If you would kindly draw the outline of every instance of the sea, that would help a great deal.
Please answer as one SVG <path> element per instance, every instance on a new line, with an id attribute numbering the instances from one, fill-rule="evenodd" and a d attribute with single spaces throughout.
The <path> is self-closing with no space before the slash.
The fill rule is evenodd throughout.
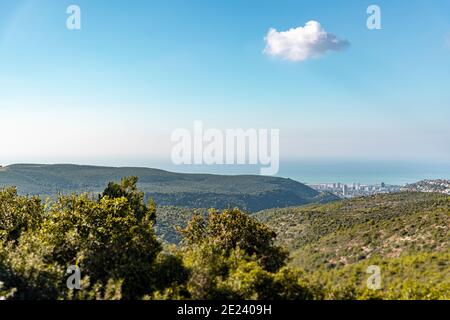
<path id="1" fill-rule="evenodd" d="M 403 185 L 427 179 L 450 179 L 450 161 L 446 161 L 386 160 L 326 160 L 322 159 L 304 160 L 280 160 L 279 170 L 276 176 L 295 180 L 307 184 L 343 183 L 347 184 L 358 183 L 368 185 L 373 185 L 382 183 L 393 185 Z M 261 165 L 175 165 L 169 159 L 127 158 L 120 159 L 98 159 L 63 161 L 54 161 L 50 163 L 72 163 L 76 164 L 121 167 L 142 167 L 153 168 L 182 173 L 197 173 L 231 175 L 240 175 L 244 174 L 255 175 L 261 174 Z M 32 163 L 49 163 L 46 161 L 35 161 Z"/>
<path id="2" fill-rule="evenodd" d="M 388 161 L 353 161 L 301 160 L 296 161 L 281 161 L 277 176 L 292 179 L 304 183 L 309 184 L 342 183 L 347 184 L 358 183 L 370 185 L 378 184 L 382 183 L 394 185 L 403 185 L 427 179 L 450 179 L 450 162 Z M 184 165 L 178 166 L 165 164 L 158 167 L 171 171 L 189 173 L 202 173 L 231 175 L 238 174 L 260 174 L 260 166 L 248 165 Z"/>

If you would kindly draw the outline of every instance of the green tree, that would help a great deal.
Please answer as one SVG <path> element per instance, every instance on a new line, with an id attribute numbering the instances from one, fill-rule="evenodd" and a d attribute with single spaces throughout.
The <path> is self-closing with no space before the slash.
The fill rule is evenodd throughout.
<path id="1" fill-rule="evenodd" d="M 194 216 L 185 229 L 179 230 L 183 236 L 181 251 L 182 251 L 184 264 L 190 272 L 190 278 L 184 287 L 189 294 L 184 298 L 199 299 L 313 299 L 313 294 L 303 282 L 301 274 L 283 266 L 286 264 L 287 252 L 274 244 L 276 234 L 268 228 L 237 209 L 220 212 L 212 210 L 207 218 L 199 216 Z M 171 290 L 178 294 L 181 290 Z"/>
<path id="2" fill-rule="evenodd" d="M 44 207 L 38 197 L 30 197 L 32 198 L 18 196 L 16 188 L 8 188 L 0 191 L 0 241 L 14 241 L 18 239 L 22 233 L 30 229 L 36 229 L 43 220 L 44 216 Z"/>
<path id="3" fill-rule="evenodd" d="M 197 215 L 192 218 L 185 229 L 179 229 L 183 237 L 182 246 L 191 247 L 207 243 L 212 244 L 212 250 L 220 250 L 227 256 L 232 249 L 240 248 L 249 256 L 255 256 L 264 268 L 269 271 L 273 272 L 284 266 L 288 255 L 287 251 L 280 247 L 275 245 L 276 233 L 263 224 L 259 222 L 237 209 L 220 211 L 211 210 L 207 218 Z"/>
<path id="4" fill-rule="evenodd" d="M 137 179 L 133 178 L 123 179 L 120 184 L 110 183 L 101 197 L 96 201 L 85 195 L 62 196 L 49 208 L 49 216 L 44 223 L 40 234 L 44 244 L 53 248 L 50 258 L 56 260 L 59 264 L 67 266 L 75 264 L 79 266 L 84 275 L 88 275 L 92 283 L 100 283 L 106 285 L 110 279 L 116 280 L 123 280 L 122 294 L 124 298 L 135 298 L 149 292 L 154 276 L 151 271 L 155 260 L 161 249 L 160 245 L 155 236 L 153 229 L 156 211 L 156 207 L 153 202 L 145 205 L 143 193 L 139 192 L 136 187 Z"/>

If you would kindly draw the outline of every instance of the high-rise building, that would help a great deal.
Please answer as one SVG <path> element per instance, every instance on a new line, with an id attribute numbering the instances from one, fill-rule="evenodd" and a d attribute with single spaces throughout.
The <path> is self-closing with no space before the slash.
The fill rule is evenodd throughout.
<path id="1" fill-rule="evenodd" d="M 344 197 L 346 197 L 348 194 L 348 187 L 345 183 L 342 187 L 342 192 Z"/>

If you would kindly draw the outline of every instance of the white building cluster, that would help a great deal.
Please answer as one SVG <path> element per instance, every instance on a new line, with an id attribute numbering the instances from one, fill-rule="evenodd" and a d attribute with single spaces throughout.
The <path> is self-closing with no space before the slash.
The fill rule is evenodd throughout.
<path id="1" fill-rule="evenodd" d="M 400 190 L 402 191 L 416 192 L 437 193 L 441 193 L 450 195 L 450 180 L 438 179 L 436 180 L 425 180 L 412 184 L 407 185 Z"/>
<path id="2" fill-rule="evenodd" d="M 362 196 L 367 196 L 375 194 L 386 193 L 399 192 L 401 187 L 396 185 L 387 185 L 383 183 L 370 185 L 371 184 L 350 183 L 352 184 L 334 183 L 316 184 L 308 185 L 317 190 L 322 191 L 329 192 L 340 197 L 347 198 Z"/>

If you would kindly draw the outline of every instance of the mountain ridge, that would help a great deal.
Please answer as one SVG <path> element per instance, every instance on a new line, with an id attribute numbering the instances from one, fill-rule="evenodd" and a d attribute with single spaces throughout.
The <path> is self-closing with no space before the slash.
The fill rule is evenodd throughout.
<path id="1" fill-rule="evenodd" d="M 250 212 L 254 212 L 269 208 L 277 208 L 314 203 L 325 203 L 340 199 L 330 194 L 319 192 L 299 182 L 286 178 L 252 175 L 217 175 L 211 174 L 177 173 L 154 168 L 136 167 L 113 167 L 65 164 L 14 164 L 0 168 L 0 187 L 16 186 L 20 194 L 36 195 L 53 197 L 58 194 L 79 193 L 83 192 L 97 194 L 103 191 L 105 185 L 111 181 L 118 181 L 125 176 L 137 176 L 139 180 L 138 186 L 145 194 L 147 199 L 152 197 L 158 205 L 166 205 L 181 206 L 191 208 L 204 208 L 213 207 L 218 208 L 237 207 Z"/>

